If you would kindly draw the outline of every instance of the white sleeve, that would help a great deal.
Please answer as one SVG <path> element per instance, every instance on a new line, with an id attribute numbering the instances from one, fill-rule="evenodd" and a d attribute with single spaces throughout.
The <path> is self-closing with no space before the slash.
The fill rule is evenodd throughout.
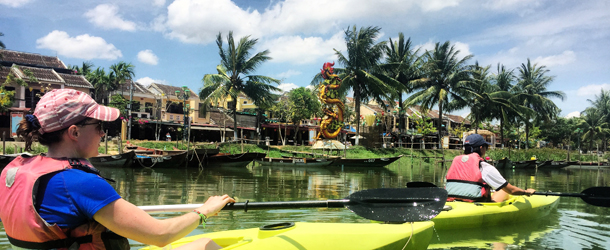
<path id="1" fill-rule="evenodd" d="M 506 180 L 499 172 L 495 167 L 486 162 L 481 162 L 481 172 L 483 181 L 493 188 L 492 189 L 497 191 L 498 190 L 506 186 L 507 182 Z"/>

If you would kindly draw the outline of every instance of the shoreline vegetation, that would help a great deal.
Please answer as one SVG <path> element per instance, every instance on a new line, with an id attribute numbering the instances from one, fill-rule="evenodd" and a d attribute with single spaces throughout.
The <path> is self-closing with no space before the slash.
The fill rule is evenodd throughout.
<path id="1" fill-rule="evenodd" d="M 190 147 L 205 148 L 219 148 L 221 153 L 225 153 L 238 154 L 244 152 L 254 152 L 267 153 L 267 157 L 280 158 L 285 156 L 298 157 L 314 157 L 309 153 L 316 153 L 316 158 L 344 156 L 347 158 L 380 158 L 391 157 L 401 155 L 408 158 L 412 156 L 415 159 L 422 159 L 431 161 L 440 161 L 444 154 L 444 161 L 450 161 L 456 156 L 462 154 L 463 150 L 451 149 L 440 150 L 436 149 L 428 149 L 424 150 L 405 148 L 367 148 L 363 146 L 351 146 L 344 152 L 341 150 L 334 150 L 330 152 L 327 150 L 312 150 L 310 146 L 270 146 L 251 144 L 227 143 L 214 144 L 212 143 L 199 143 Z M 546 161 L 548 160 L 559 161 L 567 160 L 568 152 L 567 150 L 553 148 L 513 149 L 503 148 L 505 149 L 492 149 L 488 150 L 486 156 L 488 156 L 493 160 L 499 160 L 506 157 L 513 161 L 521 161 L 530 160 L 533 156 L 539 161 Z M 131 140 L 131 144 L 143 147 L 164 150 L 187 150 L 187 145 L 174 141 L 170 142 L 162 141 L 147 141 Z M 571 161 L 596 162 L 600 159 L 597 154 L 579 154 L 577 150 L 571 150 L 569 153 Z M 106 153 L 106 142 L 101 142 L 98 150 L 101 154 L 118 154 L 118 149 L 116 141 L 108 141 L 108 152 Z M 37 154 L 47 152 L 46 148 L 34 142 L 32 154 Z M 13 154 L 15 151 L 20 152 L 21 148 L 13 146 L 9 143 L 5 147 L 6 154 Z M 606 152 L 601 158 L 601 162 L 610 160 L 610 152 Z M 126 141 L 122 141 L 122 145 L 126 145 Z"/>

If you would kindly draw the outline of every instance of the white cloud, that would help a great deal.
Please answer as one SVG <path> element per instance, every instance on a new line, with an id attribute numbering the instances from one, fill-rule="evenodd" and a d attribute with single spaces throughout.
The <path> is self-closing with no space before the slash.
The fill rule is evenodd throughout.
<path id="1" fill-rule="evenodd" d="M 118 8 L 116 5 L 104 4 L 100 4 L 93 9 L 88 11 L 84 15 L 90 20 L 88 21 L 92 23 L 99 27 L 106 29 L 118 29 L 128 31 L 136 31 L 136 24 L 133 22 L 124 20 L 123 18 L 118 15 Z"/>
<path id="2" fill-rule="evenodd" d="M 158 63 L 158 57 L 150 50 L 145 50 L 138 52 L 137 57 L 139 61 L 148 64 L 153 65 L 157 65 Z"/>
<path id="3" fill-rule="evenodd" d="M 422 1 L 420 2 L 420 6 L 424 12 L 432 12 L 441 10 L 448 7 L 453 7 L 459 5 L 460 0 L 428 0 L 426 1 Z"/>
<path id="4" fill-rule="evenodd" d="M 556 65 L 565 65 L 573 62 L 576 60 L 576 56 L 574 52 L 570 50 L 566 50 L 562 54 L 549 56 L 545 57 L 538 57 L 532 61 L 539 65 L 543 65 L 548 67 Z"/>
<path id="5" fill-rule="evenodd" d="M 576 111 L 575 111 L 573 112 L 572 112 L 566 115 L 565 118 L 580 117 L 580 112 Z"/>
<path id="6" fill-rule="evenodd" d="M 99 37 L 91 36 L 88 34 L 81 35 L 74 37 L 70 37 L 66 32 L 62 31 L 54 30 L 46 36 L 36 40 L 37 48 L 42 49 L 50 49 L 56 51 L 59 55 L 68 57 L 88 60 L 95 59 L 102 59 L 113 60 L 122 57 L 122 53 L 112 44 L 107 43 L 103 38 Z"/>
<path id="7" fill-rule="evenodd" d="M 20 7 L 30 2 L 32 0 L 0 0 L 0 5 L 4 5 L 15 8 Z"/>
<path id="8" fill-rule="evenodd" d="M 263 42 L 260 48 L 268 48 L 270 51 L 270 55 L 273 59 L 273 62 L 290 62 L 296 64 L 307 64 L 322 60 L 336 60 L 334 49 L 345 52 L 345 42 L 343 36 L 343 32 L 339 32 L 327 40 L 325 40 L 320 37 L 309 37 L 303 38 L 300 36 L 285 36 L 272 40 Z"/>
<path id="9" fill-rule="evenodd" d="M 606 90 L 610 90 L 610 84 L 606 83 L 597 85 L 594 84 L 581 87 L 577 90 L 577 96 L 593 96 L 601 94 L 602 89 Z"/>
<path id="10" fill-rule="evenodd" d="M 141 84 L 145 86 L 147 86 L 151 84 L 152 83 L 166 84 L 166 82 L 165 80 L 153 79 L 149 77 L 142 77 L 144 78 L 137 79 L 136 82 Z"/>
<path id="11" fill-rule="evenodd" d="M 164 6 L 166 2 L 166 0 L 153 0 L 153 5 L 159 7 Z"/>
<path id="12" fill-rule="evenodd" d="M 292 83 L 281 83 L 277 88 L 281 89 L 283 93 L 284 92 L 287 92 L 293 89 L 299 88 L 300 87 Z"/>
<path id="13" fill-rule="evenodd" d="M 282 79 L 283 78 L 288 78 L 292 76 L 301 75 L 302 73 L 302 72 L 290 69 L 291 70 L 289 70 L 285 72 L 280 73 L 276 75 L 276 78 Z"/>

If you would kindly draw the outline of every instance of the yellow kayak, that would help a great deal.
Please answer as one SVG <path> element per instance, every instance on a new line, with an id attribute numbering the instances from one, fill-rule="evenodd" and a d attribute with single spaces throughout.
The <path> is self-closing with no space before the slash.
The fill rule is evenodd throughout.
<path id="1" fill-rule="evenodd" d="M 234 230 L 210 233 L 186 237 L 171 244 L 172 249 L 201 238 L 211 238 L 225 249 L 280 249 L 284 250 L 293 249 L 331 249 L 335 250 L 344 249 L 404 249 L 427 249 L 433 234 L 433 221 L 398 224 L 356 223 L 308 223 L 304 222 L 288 223 L 281 223 L 248 229 Z M 152 250 L 161 248 L 151 246 L 142 249 Z"/>
<path id="2" fill-rule="evenodd" d="M 456 201 L 452 202 L 448 202 L 444 205 L 452 207 L 449 211 L 444 211 L 431 220 L 435 223 L 435 228 L 440 230 L 485 227 L 497 225 L 504 225 L 521 221 L 527 221 L 548 215 L 551 210 L 556 207 L 559 196 L 550 196 L 534 195 L 529 197 L 525 196 L 513 196 L 508 200 L 503 202 L 497 203 L 492 202 L 488 203 L 473 203 Z"/>

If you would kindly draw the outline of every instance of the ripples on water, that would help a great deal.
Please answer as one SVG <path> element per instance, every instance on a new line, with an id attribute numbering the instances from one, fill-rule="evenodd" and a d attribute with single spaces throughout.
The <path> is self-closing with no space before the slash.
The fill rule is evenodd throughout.
<path id="1" fill-rule="evenodd" d="M 251 166 L 240 169 L 208 169 L 201 171 L 194 169 L 101 169 L 104 176 L 115 179 L 118 183 L 112 184 L 122 197 L 137 205 L 149 205 L 202 203 L 211 195 L 228 194 L 240 201 L 278 201 L 340 199 L 354 192 L 365 189 L 388 187 L 405 187 L 408 181 L 426 181 L 441 185 L 446 168 L 425 162 L 421 165 L 416 161 L 414 165 L 409 158 L 404 157 L 391 165 L 381 169 L 343 168 L 300 168 Z M 480 229 L 449 231 L 436 231 L 429 249 L 610 249 L 610 208 L 594 207 L 583 202 L 580 198 L 562 197 L 557 210 L 545 218 L 525 223 Z M 236 211 L 224 211 L 210 220 L 206 229 L 198 228 L 191 235 L 208 232 L 257 227 L 268 224 L 289 221 L 320 222 L 348 222 L 369 223 L 366 219 L 360 218 L 346 209 L 312 209 Z M 608 186 L 609 170 L 586 169 L 540 170 L 501 170 L 502 174 L 514 185 L 524 188 L 534 188 L 541 191 L 568 192 L 578 193 L 591 186 Z M 8 249 L 9 245 L 0 222 L 0 249 Z M 180 213 L 154 214 L 158 218 L 174 217 Z M 132 241 L 132 247 L 137 248 L 144 245 Z"/>

